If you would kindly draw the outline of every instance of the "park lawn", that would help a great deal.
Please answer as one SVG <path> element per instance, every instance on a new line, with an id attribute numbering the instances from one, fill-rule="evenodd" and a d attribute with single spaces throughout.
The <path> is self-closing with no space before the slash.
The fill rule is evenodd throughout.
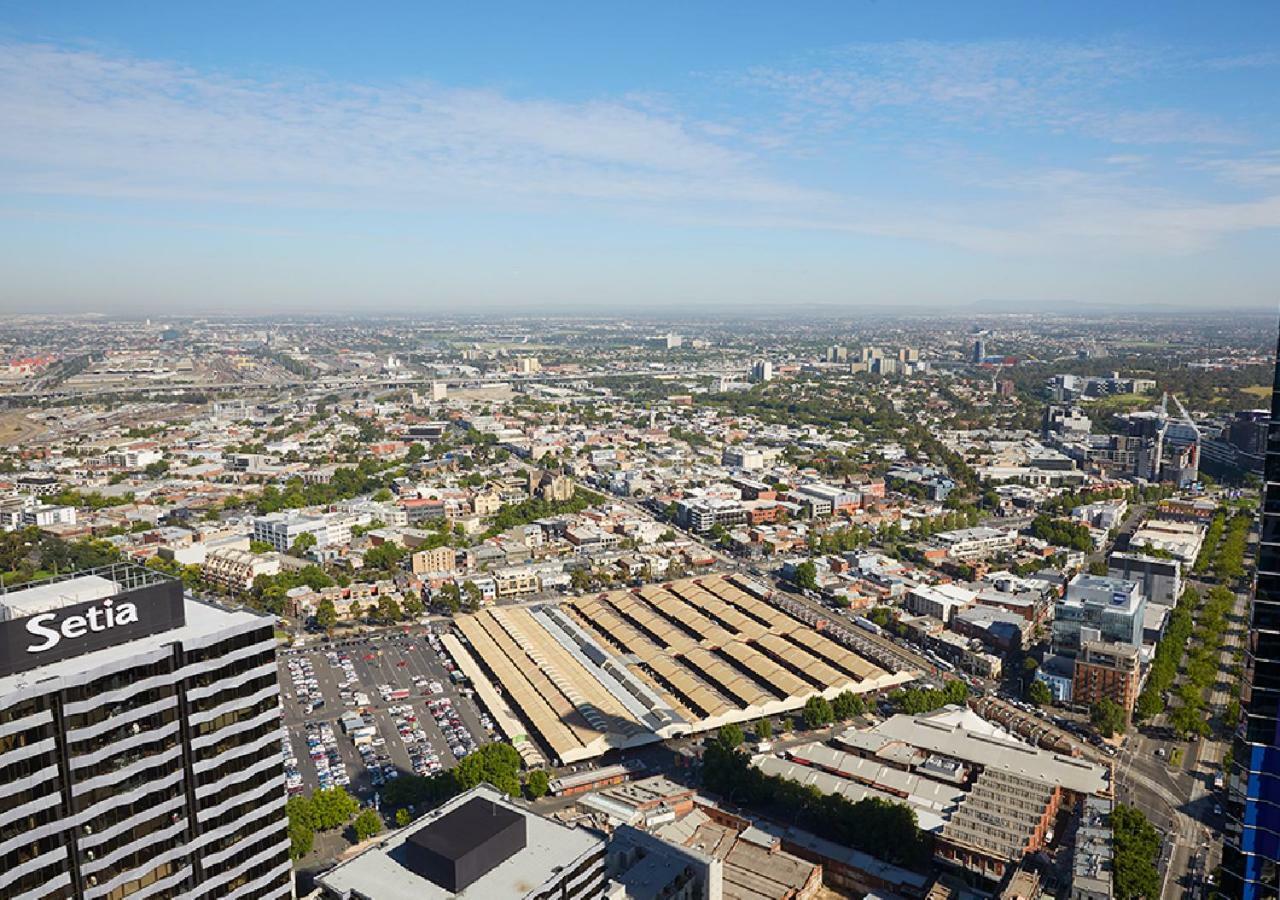
<path id="1" fill-rule="evenodd" d="M 1116 412 L 1133 410 L 1152 405 L 1155 401 L 1152 395 L 1128 393 L 1126 394 L 1116 394 L 1094 400 L 1085 401 L 1090 408 Z"/>

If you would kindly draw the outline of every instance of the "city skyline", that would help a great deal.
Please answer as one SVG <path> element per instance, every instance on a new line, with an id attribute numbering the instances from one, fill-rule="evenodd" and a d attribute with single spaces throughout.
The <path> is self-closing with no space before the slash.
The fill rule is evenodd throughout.
<path id="1" fill-rule="evenodd" d="M 1280 221 L 1274 85 L 1280 58 L 1265 45 L 1278 13 L 1262 4 L 1235 4 L 1229 14 L 1179 4 L 1163 22 L 1097 5 L 1069 15 L 994 4 L 983 17 L 931 4 L 913 19 L 889 8 L 817 4 L 788 17 L 762 6 L 628 14 L 564 9 L 538 17 L 516 11 L 393 12 L 373 20 L 352 12 L 226 7 L 218 11 L 77 5 L 13 11 L 0 22 L 0 217 L 8 276 L 0 312 L 373 313 L 676 311 L 722 315 L 747 310 L 961 309 L 977 304 L 1262 308 L 1275 304 L 1268 250 Z"/>
<path id="2" fill-rule="evenodd" d="M 1275 412 L 1259 408 L 1275 390 L 1275 316 L 1088 315 L 1077 314 L 749 318 L 393 317 L 6 316 L 0 329 L 0 765 L 0 854 L 20 861 L 0 874 L 4 896 L 255 898 L 318 891 L 326 900 L 443 898 L 652 897 L 658 874 L 672 891 L 718 900 L 751 883 L 775 900 L 864 883 L 903 896 L 948 896 L 958 878 L 995 896 L 1155 897 L 1275 896 L 1268 810 L 1275 719 L 1270 506 L 1258 502 Z"/>

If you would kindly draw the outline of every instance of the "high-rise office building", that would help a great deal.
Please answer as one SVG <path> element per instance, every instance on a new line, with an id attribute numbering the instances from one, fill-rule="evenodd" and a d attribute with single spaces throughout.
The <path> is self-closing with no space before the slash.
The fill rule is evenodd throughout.
<path id="1" fill-rule="evenodd" d="M 986 346 L 984 338 L 980 337 L 975 340 L 972 349 L 972 362 L 976 364 L 982 363 L 986 356 Z"/>
<path id="2" fill-rule="evenodd" d="M 1280 897 L 1280 345 L 1278 341 L 1270 420 L 1268 424 L 1260 540 L 1257 561 L 1257 570 L 1250 610 L 1241 699 L 1243 714 L 1234 739 L 1233 767 L 1228 780 L 1227 822 L 1223 860 L 1223 888 L 1228 895 L 1253 900 Z"/>
<path id="3" fill-rule="evenodd" d="M 99 900 L 155 897 L 218 900 L 288 898 L 293 892 L 286 821 L 280 701 L 272 621 L 253 614 L 227 611 L 185 597 L 181 583 L 144 567 L 122 564 L 37 582 L 0 592 L 0 897 Z"/>
<path id="4" fill-rule="evenodd" d="M 751 375 L 751 381 L 758 383 L 768 382 L 773 379 L 773 366 L 771 361 L 767 360 L 759 360 L 753 364 Z"/>

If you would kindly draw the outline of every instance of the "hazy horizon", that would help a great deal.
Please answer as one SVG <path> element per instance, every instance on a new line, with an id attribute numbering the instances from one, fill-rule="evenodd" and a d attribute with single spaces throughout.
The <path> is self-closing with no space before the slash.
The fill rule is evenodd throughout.
<path id="1" fill-rule="evenodd" d="M 981 310 L 1275 310 L 1275 234 L 1280 225 L 1279 55 L 1268 41 L 1280 25 L 1280 6 L 1167 4 L 1158 17 L 1095 2 L 1059 9 L 998 2 L 981 6 L 813 3 L 785 11 L 769 4 L 541 9 L 380 7 L 377 12 L 325 4 L 163 6 L 135 3 L 15 8 L 0 14 L 0 222 L 5 276 L 0 312 L 209 315 L 383 314 L 804 315 Z"/>

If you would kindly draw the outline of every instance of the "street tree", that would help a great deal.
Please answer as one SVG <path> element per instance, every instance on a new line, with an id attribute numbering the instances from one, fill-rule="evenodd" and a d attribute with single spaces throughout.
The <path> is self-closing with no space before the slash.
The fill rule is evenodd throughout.
<path id="1" fill-rule="evenodd" d="M 535 769 L 528 773 L 525 780 L 525 786 L 527 794 L 530 798 L 535 800 L 546 795 L 549 789 L 549 784 L 550 778 L 546 771 L 539 769 Z"/>
<path id="2" fill-rule="evenodd" d="M 1027 700 L 1039 706 L 1043 706 L 1052 703 L 1053 698 L 1052 693 L 1046 684 L 1042 681 L 1038 679 L 1034 679 L 1029 683 L 1026 693 Z"/>
<path id="3" fill-rule="evenodd" d="M 366 808 L 358 814 L 353 823 L 353 829 L 357 842 L 362 842 L 378 834 L 383 828 L 382 819 L 376 811 L 370 808 Z"/>
<path id="4" fill-rule="evenodd" d="M 315 830 L 327 831 L 345 825 L 359 809 L 359 802 L 341 786 L 316 790 L 311 798 L 314 811 Z"/>
<path id="5" fill-rule="evenodd" d="M 416 619 L 423 615 L 425 611 L 425 606 L 420 597 L 416 592 L 408 592 L 405 597 L 403 608 L 404 615 L 408 618 L 412 619 Z"/>
<path id="6" fill-rule="evenodd" d="M 384 595 L 378 599 L 378 615 L 381 620 L 388 623 L 392 623 L 399 620 L 402 616 L 402 612 L 399 602 L 389 595 Z"/>
<path id="7" fill-rule="evenodd" d="M 718 732 L 718 738 L 726 747 L 737 747 L 741 745 L 744 739 L 744 735 L 740 726 L 734 723 L 731 723 L 721 726 Z"/>
<path id="8" fill-rule="evenodd" d="M 317 625 L 327 631 L 331 631 L 337 623 L 337 614 L 335 606 L 332 600 L 326 598 L 320 602 L 317 608 L 315 616 Z"/>
<path id="9" fill-rule="evenodd" d="M 816 590 L 817 586 L 816 574 L 817 574 L 816 564 L 811 560 L 806 560 L 798 565 L 795 569 L 795 582 L 798 587 L 808 590 Z"/>
<path id="10" fill-rule="evenodd" d="M 802 710 L 802 715 L 807 727 L 813 729 L 829 724 L 834 721 L 834 713 L 830 703 L 818 694 L 808 700 Z"/>
<path id="11" fill-rule="evenodd" d="M 1123 708 L 1111 698 L 1103 698 L 1091 705 L 1090 712 L 1091 722 L 1100 735 L 1109 738 L 1125 729 L 1125 714 Z"/>

